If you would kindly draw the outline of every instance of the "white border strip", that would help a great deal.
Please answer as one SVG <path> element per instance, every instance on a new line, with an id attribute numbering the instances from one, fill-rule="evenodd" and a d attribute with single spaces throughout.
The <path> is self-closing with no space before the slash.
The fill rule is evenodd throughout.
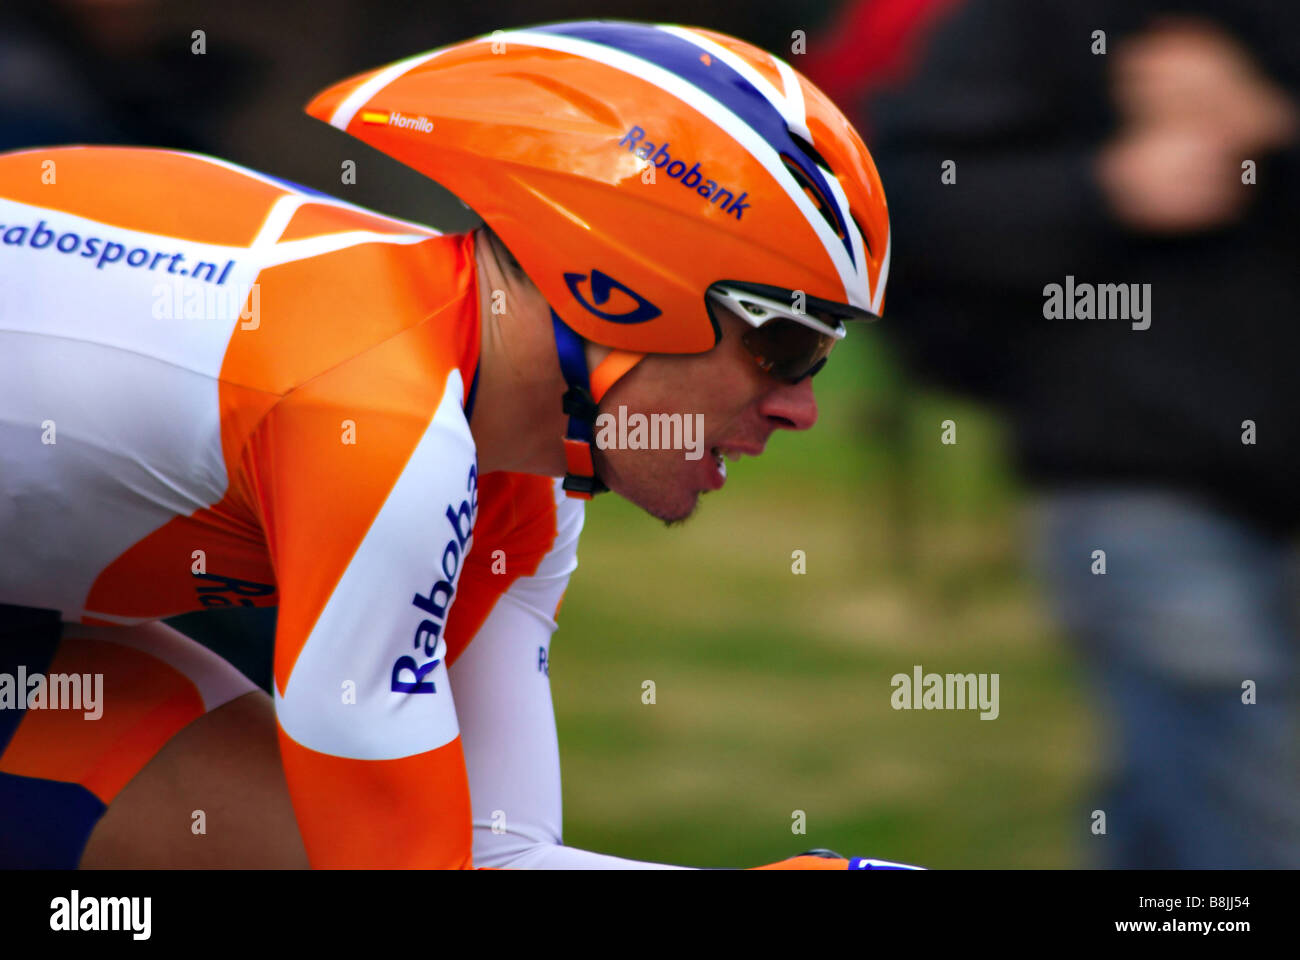
<path id="1" fill-rule="evenodd" d="M 443 47 L 396 62 L 361 84 L 340 103 L 328 121 L 332 125 L 342 130 L 346 130 L 358 110 L 371 100 L 375 95 L 405 73 L 443 53 L 449 48 Z"/>
<path id="2" fill-rule="evenodd" d="M 779 91 L 754 67 L 743 57 L 709 37 L 692 28 L 664 25 L 661 29 L 704 49 L 733 69 L 758 89 L 781 114 L 793 131 L 812 144 L 814 139 L 807 125 L 806 103 L 801 84 L 795 71 L 786 61 L 770 53 L 766 53 L 782 78 L 784 92 Z M 871 289 L 869 266 L 865 257 L 864 241 L 851 215 L 851 206 L 841 185 L 833 174 L 818 165 L 823 171 L 834 200 L 838 205 L 843 216 L 853 252 L 854 263 L 861 264 L 861 269 L 854 272 L 865 282 L 869 301 L 875 303 L 880 300 Z M 843 247 L 835 237 L 836 248 Z M 877 287 L 883 288 L 878 280 Z"/>
<path id="3" fill-rule="evenodd" d="M 505 32 L 497 39 L 555 50 L 596 61 L 654 84 L 699 111 L 739 142 L 773 177 L 804 217 L 821 241 L 844 286 L 846 303 L 868 309 L 871 297 L 869 282 L 855 270 L 842 243 L 831 231 L 802 190 L 797 189 L 776 152 L 726 106 L 683 79 L 651 62 L 605 45 L 555 34 L 519 30 Z"/>
<path id="4" fill-rule="evenodd" d="M 887 234 L 885 254 L 882 261 L 875 292 L 873 296 L 871 311 L 879 316 L 889 271 L 892 247 L 892 227 Z"/>

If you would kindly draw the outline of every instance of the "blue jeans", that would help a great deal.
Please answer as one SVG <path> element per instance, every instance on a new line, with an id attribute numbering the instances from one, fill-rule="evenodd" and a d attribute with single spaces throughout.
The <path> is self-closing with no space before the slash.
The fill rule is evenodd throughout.
<path id="1" fill-rule="evenodd" d="M 1170 490 L 1117 487 L 1090 487 L 1045 493 L 1037 505 L 1034 532 L 1038 565 L 1056 612 L 1095 689 L 1109 733 L 1111 769 L 1104 788 L 1087 796 L 1081 829 L 1087 832 L 1092 809 L 1106 811 L 1106 835 L 1087 834 L 1095 865 L 1131 868 L 1300 868 L 1300 755 L 1293 545 L 1239 521 L 1192 495 Z M 1094 550 L 1105 550 L 1106 575 L 1091 573 Z M 1243 683 L 1254 681 L 1256 703 L 1243 705 Z"/>

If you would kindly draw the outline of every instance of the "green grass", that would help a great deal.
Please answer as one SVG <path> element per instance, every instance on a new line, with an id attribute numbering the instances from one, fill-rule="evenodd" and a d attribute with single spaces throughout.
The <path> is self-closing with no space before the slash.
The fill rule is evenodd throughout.
<path id="1" fill-rule="evenodd" d="M 1082 793 L 1095 763 L 1094 719 L 1026 568 L 1017 508 L 1023 498 L 1004 463 L 998 421 L 966 403 L 901 386 L 875 337 L 847 339 L 817 383 L 822 419 L 810 433 L 774 435 L 764 458 L 735 464 L 724 492 L 706 497 L 696 518 L 671 531 L 613 496 L 593 501 L 550 662 L 564 770 L 565 840 L 572 845 L 627 857 L 704 866 L 746 866 L 773 861 L 814 846 L 941 867 L 1065 867 L 1079 865 L 1087 832 Z M 983 722 L 974 711 L 894 711 L 889 678 L 919 663 L 928 671 L 1000 673 L 1000 718 Z M 940 421 L 957 420 L 958 444 L 939 444 Z M 807 835 L 791 834 L 792 812 L 806 813 Z M 791 573 L 793 550 L 805 551 L 807 574 Z M 642 683 L 655 682 L 656 703 L 642 703 Z"/>

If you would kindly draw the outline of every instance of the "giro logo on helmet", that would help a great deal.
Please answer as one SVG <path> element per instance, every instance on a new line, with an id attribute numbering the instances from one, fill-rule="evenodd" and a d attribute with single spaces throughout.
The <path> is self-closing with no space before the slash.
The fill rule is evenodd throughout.
<path id="1" fill-rule="evenodd" d="M 630 324 L 644 323 L 658 317 L 662 311 L 643 297 L 599 270 L 592 269 L 590 279 L 591 294 L 595 304 L 605 305 L 614 289 L 620 290 L 635 303 L 632 309 L 621 313 L 608 313 L 598 309 L 585 299 L 579 289 L 579 285 L 588 278 L 586 274 L 565 272 L 564 277 L 572 296 L 587 310 L 596 316 L 613 323 Z"/>
<path id="2" fill-rule="evenodd" d="M 618 143 L 644 160 L 650 160 L 658 168 L 666 168 L 665 173 L 682 185 L 693 189 L 712 203 L 719 203 L 720 209 L 735 216 L 739 221 L 750 204 L 745 202 L 747 191 L 737 196 L 731 191 L 719 186 L 716 181 L 705 178 L 697 161 L 689 169 L 683 160 L 674 160 L 668 150 L 669 144 L 665 142 L 658 145 L 645 139 L 646 132 L 640 126 L 633 126 Z"/>

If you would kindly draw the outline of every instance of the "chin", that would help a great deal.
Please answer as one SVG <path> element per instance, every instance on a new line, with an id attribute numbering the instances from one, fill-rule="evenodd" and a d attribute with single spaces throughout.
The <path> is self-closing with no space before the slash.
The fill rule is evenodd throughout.
<path id="1" fill-rule="evenodd" d="M 667 526 L 675 525 L 683 522 L 693 515 L 699 503 L 700 494 L 697 492 L 690 495 L 687 501 L 681 506 L 675 509 L 665 510 L 657 510 L 646 508 L 651 515 L 662 521 Z"/>
<path id="2" fill-rule="evenodd" d="M 616 481 L 610 485 L 611 491 L 639 507 L 655 518 L 670 526 L 683 522 L 693 514 L 699 503 L 700 491 L 681 486 L 675 491 L 665 489 L 663 484 L 647 484 L 645 489 Z"/>
<path id="3" fill-rule="evenodd" d="M 598 451 L 596 465 L 598 472 L 611 491 L 668 525 L 683 522 L 695 512 L 702 492 L 706 490 L 707 476 L 696 461 L 684 459 L 679 451 Z"/>

